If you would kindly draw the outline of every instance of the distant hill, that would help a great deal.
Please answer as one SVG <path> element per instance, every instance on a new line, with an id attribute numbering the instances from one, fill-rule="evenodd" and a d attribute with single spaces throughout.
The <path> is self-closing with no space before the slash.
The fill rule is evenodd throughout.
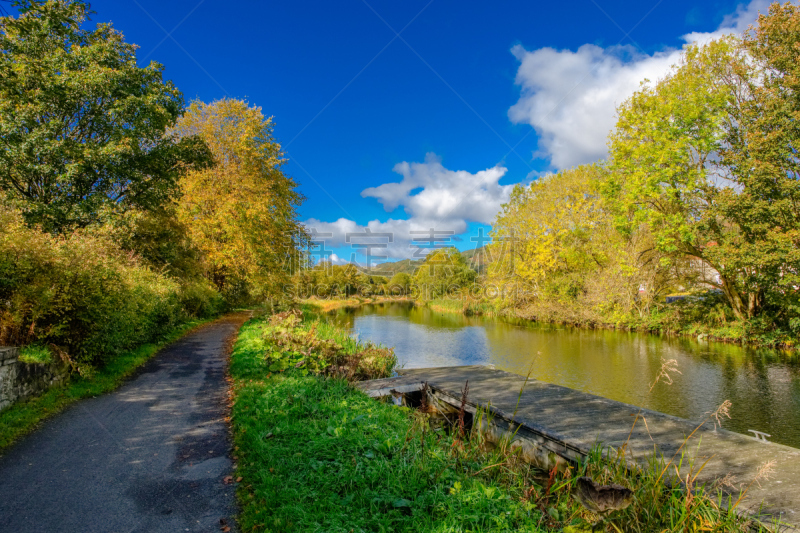
<path id="1" fill-rule="evenodd" d="M 413 276 L 419 266 L 424 263 L 424 259 L 404 259 L 404 260 L 392 262 L 386 262 L 368 269 L 360 268 L 364 272 L 373 275 L 382 275 L 390 278 L 395 274 L 399 272 L 403 272 Z M 485 273 L 488 266 L 488 255 L 485 247 L 465 251 L 460 253 L 469 265 L 481 275 Z"/>
<path id="2" fill-rule="evenodd" d="M 413 276 L 417 269 L 425 260 L 419 259 L 412 260 L 410 259 L 404 259 L 404 260 L 393 262 L 387 262 L 374 266 L 370 269 L 360 268 L 363 272 L 373 275 L 382 275 L 390 278 L 397 273 L 403 272 Z"/>

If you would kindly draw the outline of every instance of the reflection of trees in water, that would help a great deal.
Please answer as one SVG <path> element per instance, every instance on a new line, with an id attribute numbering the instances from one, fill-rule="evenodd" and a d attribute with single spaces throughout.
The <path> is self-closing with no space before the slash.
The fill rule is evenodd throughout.
<path id="1" fill-rule="evenodd" d="M 384 338 L 393 338 L 422 366 L 426 366 L 422 347 L 431 351 L 431 363 L 468 364 L 491 361 L 497 368 L 525 375 L 533 364 L 533 378 L 553 383 L 689 419 L 702 419 L 705 413 L 714 410 L 725 400 L 731 400 L 733 419 L 726 422 L 724 427 L 742 433 L 754 428 L 772 434 L 773 441 L 800 447 L 800 360 L 788 353 L 765 349 L 744 348 L 733 344 L 698 342 L 691 339 L 609 330 L 590 330 L 434 312 L 427 308 L 405 303 L 366 306 L 336 315 L 351 329 L 359 316 L 392 318 L 397 320 L 379 320 L 371 326 Z M 659 384 L 649 393 L 649 385 L 660 369 L 662 359 L 677 359 L 682 375 L 675 375 L 673 385 Z"/>

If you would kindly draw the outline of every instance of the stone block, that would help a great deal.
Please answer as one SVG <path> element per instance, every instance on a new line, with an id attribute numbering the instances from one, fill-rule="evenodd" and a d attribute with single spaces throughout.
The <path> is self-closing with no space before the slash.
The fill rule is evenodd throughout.
<path id="1" fill-rule="evenodd" d="M 0 411 L 16 402 L 29 397 L 40 394 L 52 386 L 62 383 L 69 377 L 69 370 L 63 363 L 55 363 L 44 365 L 23 363 L 18 361 L 19 348 L 0 347 Z"/>

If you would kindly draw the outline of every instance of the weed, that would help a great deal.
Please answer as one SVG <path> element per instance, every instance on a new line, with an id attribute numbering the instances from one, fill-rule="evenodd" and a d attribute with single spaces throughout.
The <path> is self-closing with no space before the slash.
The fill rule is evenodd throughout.
<path id="1" fill-rule="evenodd" d="M 21 347 L 19 359 L 23 363 L 44 364 L 48 364 L 53 362 L 53 353 L 49 347 L 40 344 L 30 345 Z"/>

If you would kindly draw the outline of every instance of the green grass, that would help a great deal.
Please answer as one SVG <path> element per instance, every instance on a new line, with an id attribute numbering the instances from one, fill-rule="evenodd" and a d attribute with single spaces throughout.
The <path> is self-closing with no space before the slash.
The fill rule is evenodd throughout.
<path id="1" fill-rule="evenodd" d="M 488 464 L 484 456 L 452 450 L 453 439 L 442 431 L 434 431 L 410 411 L 370 399 L 343 380 L 310 375 L 302 376 L 295 372 L 269 373 L 264 359 L 263 322 L 251 321 L 242 328 L 232 355 L 230 371 L 234 381 L 235 401 L 232 414 L 239 474 L 244 478 L 239 489 L 241 507 L 240 524 L 243 531 L 409 532 L 512 531 L 544 531 L 536 525 L 544 519 L 541 510 L 522 499 L 526 478 L 509 475 L 501 469 L 477 473 Z"/>
<path id="2" fill-rule="evenodd" d="M 498 310 L 493 306 L 492 302 L 488 301 L 473 299 L 464 299 L 460 297 L 458 298 L 441 298 L 430 300 L 424 303 L 434 312 L 446 313 L 488 316 L 499 316 Z"/>
<path id="3" fill-rule="evenodd" d="M 53 387 L 41 395 L 15 404 L 0 412 L 0 453 L 21 437 L 33 431 L 43 420 L 60 412 L 66 407 L 78 400 L 103 394 L 116 388 L 139 367 L 165 346 L 178 339 L 192 329 L 213 319 L 190 321 L 172 331 L 162 342 L 142 345 L 133 350 L 124 353 L 114 358 L 104 367 L 86 378 L 74 376 L 64 385 Z M 28 349 L 37 356 L 42 356 L 37 351 Z"/>
<path id="4" fill-rule="evenodd" d="M 48 364 L 53 362 L 53 359 L 51 350 L 45 346 L 35 345 L 29 345 L 23 347 L 20 351 L 19 360 L 24 363 L 41 364 Z"/>
<path id="5" fill-rule="evenodd" d="M 590 531 L 589 524 L 598 520 L 572 497 L 580 476 L 588 476 L 602 484 L 617 483 L 631 489 L 636 496 L 629 508 L 618 512 L 597 531 L 656 532 L 686 531 L 749 532 L 753 524 L 735 514 L 736 497 L 726 503 L 715 492 L 693 484 L 693 493 L 687 494 L 673 470 L 677 467 L 695 477 L 697 468 L 686 453 L 669 460 L 654 459 L 650 465 L 632 466 L 624 455 L 598 447 L 583 462 L 549 472 L 536 469 L 505 443 L 490 445 L 480 431 L 468 431 L 464 435 L 424 413 L 369 398 L 343 380 L 316 375 L 292 368 L 284 372 L 270 371 L 267 353 L 273 353 L 268 316 L 245 323 L 232 352 L 230 369 L 234 391 L 232 416 L 240 507 L 239 521 L 242 532 L 490 532 L 509 531 L 582 533 Z M 317 328 L 315 333 L 345 343 L 343 330 Z M 307 331 L 316 318 L 306 310 L 304 323 L 295 327 Z M 353 354 L 363 350 L 353 339 L 347 346 Z"/>

